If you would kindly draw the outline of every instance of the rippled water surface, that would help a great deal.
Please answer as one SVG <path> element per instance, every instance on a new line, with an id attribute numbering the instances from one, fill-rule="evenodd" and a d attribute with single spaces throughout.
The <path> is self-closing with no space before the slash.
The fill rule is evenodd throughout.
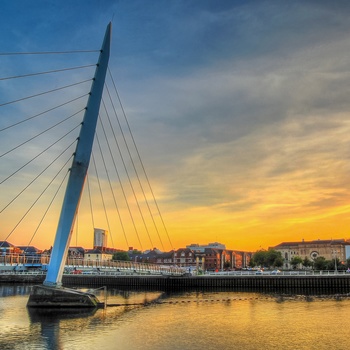
<path id="1" fill-rule="evenodd" d="M 213 293 L 189 293 L 166 295 L 156 292 L 121 292 L 113 290 L 108 292 L 108 307 L 88 314 L 67 313 L 59 314 L 40 314 L 29 312 L 26 307 L 31 286 L 0 286 L 0 349 L 86 349 L 150 349 L 154 350 L 175 349 L 294 349 L 350 349 L 350 299 L 327 297 L 286 297 L 267 295 L 256 293 L 227 292 Z"/>

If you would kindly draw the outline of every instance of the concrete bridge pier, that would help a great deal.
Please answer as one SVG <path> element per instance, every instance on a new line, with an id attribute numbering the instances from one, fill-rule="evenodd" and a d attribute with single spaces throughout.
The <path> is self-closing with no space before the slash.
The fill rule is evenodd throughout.
<path id="1" fill-rule="evenodd" d="M 60 288 L 41 285 L 36 285 L 38 286 L 34 286 L 33 290 L 28 300 L 27 307 L 32 308 L 54 308 L 52 309 L 61 308 L 97 308 L 104 307 L 104 303 L 101 303 L 95 295 L 93 294 L 72 289 L 62 287 Z"/>

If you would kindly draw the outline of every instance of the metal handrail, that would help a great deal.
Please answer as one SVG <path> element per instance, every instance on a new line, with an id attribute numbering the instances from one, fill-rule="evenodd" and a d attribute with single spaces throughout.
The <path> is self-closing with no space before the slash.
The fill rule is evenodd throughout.
<path id="1" fill-rule="evenodd" d="M 350 275 L 350 273 L 346 270 L 337 270 L 339 271 L 331 270 L 287 270 L 289 271 L 282 270 L 277 273 L 269 270 L 265 271 L 258 272 L 253 270 L 252 271 L 246 270 L 239 270 L 235 271 L 227 271 L 211 272 L 207 272 L 203 275 L 208 276 L 229 276 L 227 275 L 234 276 L 264 276 L 270 275 L 279 276 L 304 276 L 321 275 Z"/>
<path id="2" fill-rule="evenodd" d="M 94 268 L 126 269 L 129 269 L 140 274 L 148 273 L 149 270 L 157 274 L 169 274 L 181 275 L 184 271 L 176 267 L 147 263 L 143 263 L 131 261 L 94 260 L 79 258 L 67 258 L 66 263 L 66 268 L 72 267 L 77 269 Z M 11 266 L 15 268 L 18 267 L 29 267 L 38 265 L 41 266 L 48 265 L 50 260 L 50 256 L 41 256 L 37 257 L 33 256 L 27 256 L 15 254 L 6 255 L 0 256 L 0 266 Z"/>

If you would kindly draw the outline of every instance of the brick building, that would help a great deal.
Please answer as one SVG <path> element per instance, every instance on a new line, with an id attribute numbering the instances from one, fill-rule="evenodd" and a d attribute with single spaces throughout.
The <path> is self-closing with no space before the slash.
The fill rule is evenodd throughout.
<path id="1" fill-rule="evenodd" d="M 303 259 L 306 258 L 310 259 L 312 261 L 319 257 L 323 257 L 327 260 L 331 260 L 336 258 L 343 262 L 350 257 L 350 241 L 343 239 L 336 239 L 332 240 L 320 240 L 292 242 L 284 242 L 272 248 L 280 252 L 284 260 L 284 268 L 292 268 L 290 263 L 293 257 L 297 256 Z"/>

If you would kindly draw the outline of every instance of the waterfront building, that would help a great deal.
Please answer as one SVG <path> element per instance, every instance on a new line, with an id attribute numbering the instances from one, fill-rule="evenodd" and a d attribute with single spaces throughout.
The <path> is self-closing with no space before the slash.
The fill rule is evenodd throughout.
<path id="1" fill-rule="evenodd" d="M 323 257 L 327 260 L 338 259 L 342 262 L 345 262 L 350 256 L 350 240 L 340 239 L 323 240 L 317 239 L 319 240 L 307 241 L 303 240 L 298 242 L 283 242 L 274 247 L 270 247 L 280 252 L 284 260 L 284 268 L 288 269 L 292 267 L 290 263 L 294 256 L 298 256 L 303 259 L 307 258 L 313 261 L 318 257 Z"/>
<path id="2" fill-rule="evenodd" d="M 225 249 L 227 247 L 223 244 L 218 242 L 214 242 L 206 245 L 192 244 L 185 247 L 191 249 L 194 253 L 200 260 L 204 259 L 204 265 L 205 270 L 215 270 L 234 269 L 238 269 L 245 268 L 249 266 L 252 253 L 242 251 Z"/>
<path id="3" fill-rule="evenodd" d="M 171 252 L 165 252 L 157 255 L 155 262 L 156 264 L 167 265 L 173 265 L 174 263 L 173 258 L 174 260 L 174 251 L 169 251 Z"/>
<path id="4" fill-rule="evenodd" d="M 21 251 L 21 255 L 28 256 L 37 256 L 41 254 L 43 252 L 37 248 L 33 246 L 17 246 Z"/>
<path id="5" fill-rule="evenodd" d="M 204 251 L 204 266 L 205 270 L 212 271 L 214 271 L 222 269 L 221 262 L 221 256 L 225 256 L 218 250 L 213 248 L 206 248 Z"/>
<path id="6" fill-rule="evenodd" d="M 12 255 L 19 254 L 22 252 L 21 249 L 20 249 L 12 244 L 6 241 L 0 241 L 0 255 L 4 256 L 7 255 Z"/>
<path id="7" fill-rule="evenodd" d="M 144 251 L 143 253 L 139 251 L 135 250 L 129 250 L 128 253 L 130 260 L 134 262 L 147 263 L 156 264 L 158 263 L 163 264 L 163 253 L 159 249 L 155 248 L 153 249 Z"/>
<path id="8" fill-rule="evenodd" d="M 240 251 L 224 249 L 225 245 L 216 242 L 205 245 L 191 244 L 192 249 L 187 247 L 167 252 L 163 252 L 156 248 L 144 251 L 135 250 L 131 246 L 127 252 L 131 261 L 141 263 L 146 263 L 171 266 L 186 267 L 192 267 L 193 269 L 212 270 L 240 269 L 249 266 L 249 264 L 252 253 Z M 119 249 L 111 248 L 101 245 L 96 245 L 91 249 L 86 249 L 82 247 L 69 247 L 66 264 L 70 265 L 81 264 L 83 260 L 93 262 L 111 261 L 115 253 L 124 251 Z M 21 256 L 40 258 L 46 263 L 50 257 L 52 248 L 43 251 L 31 246 L 21 246 L 17 247 L 8 242 L 0 242 L 0 248 L 2 243 L 2 248 L 0 251 L 0 260 L 2 255 L 7 257 L 2 259 L 3 264 L 5 261 L 18 262 Z M 99 244 L 99 243 L 106 244 L 106 241 L 100 240 L 108 231 L 99 229 L 95 229 L 96 237 L 101 236 L 93 242 Z"/>
<path id="9" fill-rule="evenodd" d="M 99 249 L 93 248 L 95 249 L 90 249 L 86 250 L 84 257 L 85 260 L 88 261 L 107 261 L 112 260 L 113 256 L 114 253 L 110 251 L 106 251 Z"/>
<path id="10" fill-rule="evenodd" d="M 223 244 L 218 242 L 214 242 L 206 245 L 192 244 L 185 247 L 187 248 L 197 252 L 201 252 L 204 253 L 205 249 L 218 249 L 225 250 L 226 248 L 227 247 Z"/>
<path id="11" fill-rule="evenodd" d="M 69 247 L 68 250 L 68 258 L 70 258 L 83 259 L 85 254 L 85 249 L 82 247 Z"/>
<path id="12" fill-rule="evenodd" d="M 33 246 L 17 246 L 21 251 L 20 256 L 25 258 L 24 259 L 18 261 L 20 262 L 24 262 L 28 264 L 31 263 L 35 264 L 39 263 L 43 263 L 47 261 L 44 257 L 44 259 L 41 259 L 41 255 L 42 251 L 37 248 Z"/>
<path id="13" fill-rule="evenodd" d="M 196 266 L 196 257 L 194 251 L 188 248 L 180 248 L 174 252 L 174 264 L 180 267 L 183 267 Z"/>
<path id="14" fill-rule="evenodd" d="M 246 268 L 250 265 L 250 261 L 252 257 L 253 253 L 251 252 L 242 251 L 232 250 L 231 252 L 230 250 L 232 257 L 231 259 L 232 263 L 232 267 L 235 268 Z"/>

